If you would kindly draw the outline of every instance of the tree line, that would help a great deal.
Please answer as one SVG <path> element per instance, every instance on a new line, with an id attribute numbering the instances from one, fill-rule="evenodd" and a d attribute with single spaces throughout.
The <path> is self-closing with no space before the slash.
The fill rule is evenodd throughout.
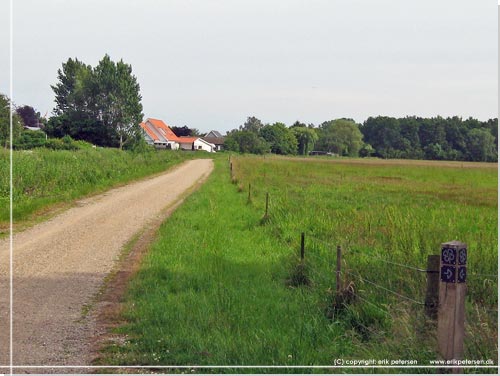
<path id="1" fill-rule="evenodd" d="M 306 155 L 315 150 L 332 153 L 340 156 L 365 157 L 475 161 L 498 161 L 498 118 L 481 121 L 473 118 L 463 119 L 457 116 L 445 118 L 439 116 L 430 118 L 411 116 L 400 118 L 382 116 L 370 117 L 362 123 L 357 123 L 352 119 L 344 118 L 325 121 L 317 126 L 297 121 L 289 126 L 281 122 L 266 124 L 252 115 L 241 126 L 228 132 L 225 139 L 225 150 L 256 154 L 271 153 L 287 155 Z M 57 72 L 57 82 L 50 87 L 54 90 L 56 106 L 50 119 L 46 120 L 30 106 L 17 107 L 13 117 L 13 147 L 41 145 L 45 135 L 37 135 L 23 130 L 23 126 L 41 127 L 49 137 L 82 140 L 99 146 L 132 148 L 145 143 L 139 124 L 143 118 L 140 89 L 137 79 L 132 73 L 132 67 L 121 60 L 116 63 L 106 54 L 94 68 L 77 59 L 69 58 Z M 9 135 L 9 112 L 10 102 L 7 96 L 0 94 L 0 141 L 4 147 L 8 147 Z M 192 136 L 199 135 L 199 130 L 184 127 L 172 127 L 177 135 Z"/>
<path id="2" fill-rule="evenodd" d="M 415 116 L 400 118 L 378 116 L 369 118 L 360 125 L 353 120 L 344 118 L 326 121 L 316 127 L 312 124 L 307 125 L 298 121 L 288 127 L 283 123 L 264 124 L 255 117 L 248 117 L 246 122 L 241 126 L 228 132 L 225 142 L 226 150 L 244 153 L 264 154 L 269 152 L 286 155 L 306 155 L 313 150 L 328 152 L 341 156 L 416 159 L 474 161 L 497 161 L 498 157 L 497 147 L 498 141 L 498 119 L 490 119 L 482 122 L 476 119 L 470 118 L 463 120 L 459 117 L 443 117 L 424 118 Z"/>

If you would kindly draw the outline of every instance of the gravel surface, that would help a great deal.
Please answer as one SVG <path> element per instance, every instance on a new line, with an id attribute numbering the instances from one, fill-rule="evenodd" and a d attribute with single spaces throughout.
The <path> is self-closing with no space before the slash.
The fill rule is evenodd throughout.
<path id="1" fill-rule="evenodd" d="M 105 278 L 113 268 L 124 246 L 141 230 L 158 222 L 159 216 L 165 215 L 165 208 L 175 204 L 187 190 L 209 174 L 213 168 L 213 162 L 207 159 L 189 161 L 159 176 L 112 190 L 100 195 L 78 201 L 76 206 L 49 220 L 14 236 L 13 259 L 13 365 L 53 366 L 58 365 L 88 365 L 92 359 L 90 350 L 92 339 L 97 334 L 94 315 L 86 313 L 86 307 L 91 305 Z M 9 365 L 9 239 L 2 239 L 0 243 L 0 366 Z M 14 372 L 45 372 L 40 369 L 18 370 Z M 3 368 L 0 372 L 7 373 L 8 369 Z M 89 369 L 80 372 L 91 373 Z M 68 371 L 60 369 L 56 373 Z"/>

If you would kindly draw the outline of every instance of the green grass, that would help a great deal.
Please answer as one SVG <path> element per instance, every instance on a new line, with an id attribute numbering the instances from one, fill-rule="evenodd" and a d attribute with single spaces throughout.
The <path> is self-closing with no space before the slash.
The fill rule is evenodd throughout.
<path id="1" fill-rule="evenodd" d="M 38 149 L 27 151 L 15 151 L 13 155 L 13 218 L 15 223 L 27 220 L 49 207 L 59 203 L 66 203 L 76 198 L 90 194 L 104 191 L 114 186 L 166 170 L 172 166 L 193 157 L 194 153 L 189 153 L 162 151 L 153 151 L 142 153 L 135 153 L 111 149 L 98 148 L 74 151 L 55 151 L 44 149 Z M 5 150 L 0 150 L 0 225 L 9 223 L 9 153 Z M 196 154 L 197 158 L 202 154 Z"/>
<path id="2" fill-rule="evenodd" d="M 105 364 L 188 365 L 331 365 L 336 358 L 365 359 L 417 359 L 421 365 L 429 365 L 428 360 L 437 358 L 434 327 L 424 317 L 423 306 L 398 297 L 361 280 L 357 275 L 419 302 L 424 300 L 425 273 L 395 267 L 381 260 L 425 268 L 428 254 L 438 254 L 441 242 L 458 239 L 469 245 L 466 355 L 468 359 L 497 359 L 497 315 L 497 278 L 484 275 L 497 275 L 497 170 L 483 165 L 467 168 L 452 166 L 360 162 L 334 163 L 324 160 L 289 160 L 274 158 L 241 157 L 232 159 L 234 175 L 232 185 L 226 160 L 219 159 L 210 180 L 163 224 L 156 241 L 130 286 L 123 318 L 128 322 L 117 330 L 129 338 L 124 345 L 109 345 L 101 361 Z M 348 304 L 333 310 L 335 280 L 334 269 L 336 244 L 344 249 L 343 280 L 345 285 L 352 283 L 357 297 Z M 298 268 L 300 232 L 306 233 L 306 268 Z M 270 194 L 270 217 L 262 222 L 266 191 Z M 292 286 L 294 277 L 302 273 L 308 277 L 309 285 Z M 248 203 L 248 183 L 252 186 L 251 199 Z M 381 371 L 398 373 L 402 370 L 386 369 Z M 301 370 L 286 369 L 279 371 L 302 372 Z"/>

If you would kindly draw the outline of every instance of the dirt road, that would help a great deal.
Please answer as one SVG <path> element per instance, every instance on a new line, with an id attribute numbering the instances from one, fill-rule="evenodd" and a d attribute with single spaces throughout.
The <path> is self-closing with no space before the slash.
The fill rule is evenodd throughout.
<path id="1" fill-rule="evenodd" d="M 84 315 L 85 309 L 92 302 L 127 242 L 144 227 L 158 221 L 159 216 L 165 215 L 165 208 L 175 204 L 190 188 L 199 183 L 212 171 L 213 163 L 210 159 L 190 161 L 160 176 L 111 190 L 101 195 L 79 201 L 76 206 L 49 220 L 14 236 L 13 267 L 13 361 L 14 365 L 88 365 L 91 360 L 90 343 L 97 329 L 92 315 Z M 0 365 L 9 365 L 9 239 L 3 239 L 0 243 Z M 9 371 L 3 368 L 0 373 Z"/>

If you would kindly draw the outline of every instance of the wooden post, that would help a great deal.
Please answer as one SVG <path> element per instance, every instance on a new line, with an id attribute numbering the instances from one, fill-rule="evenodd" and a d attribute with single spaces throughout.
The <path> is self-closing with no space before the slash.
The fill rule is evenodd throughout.
<path id="1" fill-rule="evenodd" d="M 342 253 L 340 244 L 337 247 L 337 254 L 336 273 L 336 291 L 339 295 L 342 289 L 341 282 L 341 275 L 340 277 L 341 269 L 341 253 Z"/>
<path id="2" fill-rule="evenodd" d="M 427 261 L 427 284 L 425 300 L 425 313 L 427 317 L 433 320 L 437 319 L 438 308 L 439 298 L 439 281 L 440 259 L 440 255 L 429 255 Z"/>
<path id="3" fill-rule="evenodd" d="M 248 189 L 248 202 L 252 201 L 251 200 L 251 185 L 249 182 Z"/>
<path id="4" fill-rule="evenodd" d="M 303 231 L 301 234 L 301 261 L 304 261 L 305 255 L 305 235 Z"/>
<path id="5" fill-rule="evenodd" d="M 438 317 L 438 341 L 439 351 L 445 360 L 461 360 L 463 356 L 463 348 L 465 329 L 465 309 L 467 248 L 466 244 L 456 241 L 441 244 L 440 271 L 439 296 Z M 460 373 L 462 368 L 456 367 L 452 369 L 452 373 Z"/>
<path id="6" fill-rule="evenodd" d="M 266 196 L 266 201 L 265 214 L 265 218 L 269 217 L 268 216 L 269 199 L 269 194 L 267 191 Z"/>

